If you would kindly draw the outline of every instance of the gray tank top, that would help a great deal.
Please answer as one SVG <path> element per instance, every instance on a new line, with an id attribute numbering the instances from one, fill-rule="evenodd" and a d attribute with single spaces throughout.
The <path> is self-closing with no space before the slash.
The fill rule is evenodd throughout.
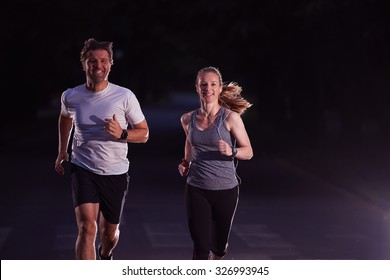
<path id="1" fill-rule="evenodd" d="M 193 186 L 205 189 L 214 190 L 220 190 L 233 188 L 238 185 L 238 183 L 234 161 L 231 157 L 222 155 L 219 151 L 218 142 L 221 138 L 223 140 L 232 146 L 234 141 L 233 137 L 224 124 L 228 112 L 223 106 L 219 112 L 214 124 L 214 125 L 202 131 L 197 128 L 196 121 L 196 115 L 198 110 L 193 111 L 190 121 L 188 135 L 192 150 L 191 149 L 192 155 L 190 171 L 187 177 L 187 183 Z"/>

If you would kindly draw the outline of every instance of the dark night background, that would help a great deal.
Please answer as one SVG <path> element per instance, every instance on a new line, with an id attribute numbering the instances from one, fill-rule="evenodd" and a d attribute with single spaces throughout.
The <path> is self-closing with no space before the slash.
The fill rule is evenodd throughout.
<path id="1" fill-rule="evenodd" d="M 211 65 L 220 68 L 225 81 L 235 81 L 242 85 L 244 96 L 254 104 L 246 116 L 252 130 L 257 131 L 257 126 L 267 127 L 269 142 L 276 143 L 282 139 L 314 147 L 332 144 L 348 144 L 360 142 L 365 130 L 377 133 L 379 141 L 386 142 L 389 132 L 389 44 L 389 22 L 388 11 L 385 0 L 314 0 L 298 1 L 278 0 L 254 1 L 250 0 L 230 1 L 167 1 L 149 0 L 127 1 L 122 0 L 46 1 L 5 1 L 2 8 L 1 25 L 3 76 L 3 97 L 13 113 L 11 120 L 25 125 L 58 110 L 60 93 L 67 88 L 85 81 L 78 56 L 86 38 L 114 41 L 114 64 L 110 77 L 110 81 L 127 87 L 134 91 L 144 106 L 164 106 L 169 103 L 173 94 L 193 92 L 196 72 L 202 67 Z"/>
<path id="2" fill-rule="evenodd" d="M 136 163 L 131 166 L 133 194 L 129 197 L 127 227 L 122 248 L 146 249 L 142 227 L 137 225 L 156 221 L 184 222 L 184 212 L 178 202 L 184 182 L 177 172 L 177 165 L 183 154 L 184 134 L 180 124 L 180 115 L 199 106 L 194 84 L 197 71 L 204 66 L 215 66 L 221 70 L 224 82 L 235 81 L 243 87 L 243 96 L 255 105 L 242 115 L 254 149 L 254 159 L 240 162 L 239 171 L 245 183 L 240 224 L 270 225 L 287 240 L 297 238 L 295 244 L 311 258 L 350 258 L 389 259 L 388 222 L 390 195 L 388 189 L 390 162 L 390 24 L 388 0 L 199 0 L 195 1 L 133 0 L 51 0 L 3 0 L 0 19 L 3 111 L 0 142 L 2 181 L 1 191 L 0 258 L 31 259 L 43 258 L 68 259 L 73 256 L 74 241 L 62 244 L 61 236 L 75 232 L 68 180 L 70 176 L 60 177 L 54 172 L 54 162 L 57 155 L 57 123 L 60 107 L 60 97 L 63 91 L 85 82 L 79 56 L 85 40 L 91 38 L 114 42 L 114 62 L 109 78 L 110 82 L 130 88 L 138 96 L 150 126 L 150 140 L 144 145 L 132 146 L 130 158 Z M 337 218 L 348 237 L 337 242 L 320 236 L 332 230 Z M 233 246 L 238 250 L 242 247 L 244 257 L 250 258 L 255 250 L 242 246 Z M 139 257 L 131 250 L 118 255 L 122 259 Z M 171 251 L 162 246 L 160 258 L 166 258 Z M 370 208 L 362 207 L 360 197 L 368 198 Z M 157 257 L 145 250 L 141 258 Z M 340 197 L 333 194 L 333 187 L 344 193 Z M 372 209 L 379 205 L 385 209 L 379 214 Z M 52 244 L 64 245 L 57 252 Z M 367 236 L 367 240 L 356 238 L 356 234 Z M 311 232 L 313 224 L 318 226 L 318 232 Z M 249 201 L 245 205 L 245 194 Z"/>

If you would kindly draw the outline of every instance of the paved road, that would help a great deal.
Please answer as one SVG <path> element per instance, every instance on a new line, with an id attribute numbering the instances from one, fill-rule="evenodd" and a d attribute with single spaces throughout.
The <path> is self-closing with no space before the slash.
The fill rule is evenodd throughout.
<path id="1" fill-rule="evenodd" d="M 290 167 L 288 163 L 278 160 L 264 160 L 240 163 L 239 168 L 243 183 L 241 187 L 241 197 L 231 236 L 230 249 L 227 259 L 390 259 L 390 223 L 384 210 L 360 198 L 318 181 L 302 172 Z M 19 159 L 21 170 L 14 170 L 3 175 L 7 184 L 3 187 L 1 199 L 0 248 L 0 259 L 73 259 L 73 251 L 76 233 L 68 179 L 54 174 L 52 158 L 38 158 Z M 124 212 L 120 243 L 115 255 L 115 259 L 189 259 L 191 255 L 191 242 L 187 231 L 183 200 L 183 180 L 176 171 L 177 158 L 169 158 L 133 157 L 131 176 L 131 188 Z"/>
<path id="2" fill-rule="evenodd" d="M 284 158 L 268 156 L 256 156 L 249 162 L 239 162 L 238 172 L 242 180 L 240 200 L 231 235 L 230 248 L 227 259 L 368 259 L 390 259 L 390 223 L 387 211 L 378 205 L 323 180 L 304 169 L 300 168 Z M 0 203 L 0 259 L 73 259 L 76 230 L 68 176 L 61 177 L 54 172 L 53 167 L 56 154 L 55 120 L 45 125 L 45 129 L 37 130 L 33 126 L 27 146 L 21 139 L 10 142 L 3 139 L 1 160 L 2 180 Z M 174 130 L 158 131 L 157 124 L 152 123 L 153 131 L 160 137 L 152 137 L 148 144 L 130 144 L 131 172 L 131 186 L 124 213 L 120 241 L 115 254 L 115 259 L 190 259 L 192 250 L 186 223 L 183 196 L 184 179 L 178 175 L 177 166 L 182 150 L 182 131 Z"/>

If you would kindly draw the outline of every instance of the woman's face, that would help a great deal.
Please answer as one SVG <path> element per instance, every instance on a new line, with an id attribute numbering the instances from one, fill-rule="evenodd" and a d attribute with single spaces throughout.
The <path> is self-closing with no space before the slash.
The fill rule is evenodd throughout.
<path id="1" fill-rule="evenodd" d="M 220 82 L 219 75 L 213 72 L 204 72 L 204 73 L 199 74 L 196 86 L 196 90 L 198 93 L 201 99 L 208 103 L 218 101 L 219 96 L 222 91 L 222 85 Z"/>

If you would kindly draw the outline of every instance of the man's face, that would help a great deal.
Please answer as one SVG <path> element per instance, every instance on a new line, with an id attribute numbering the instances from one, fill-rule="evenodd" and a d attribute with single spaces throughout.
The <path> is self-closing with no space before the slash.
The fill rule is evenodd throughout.
<path id="1" fill-rule="evenodd" d="M 86 58 L 83 64 L 84 71 L 86 72 L 87 78 L 89 80 L 95 84 L 98 84 L 102 82 L 107 81 L 109 73 L 111 69 L 110 57 L 106 50 L 92 50 L 87 53 Z"/>

